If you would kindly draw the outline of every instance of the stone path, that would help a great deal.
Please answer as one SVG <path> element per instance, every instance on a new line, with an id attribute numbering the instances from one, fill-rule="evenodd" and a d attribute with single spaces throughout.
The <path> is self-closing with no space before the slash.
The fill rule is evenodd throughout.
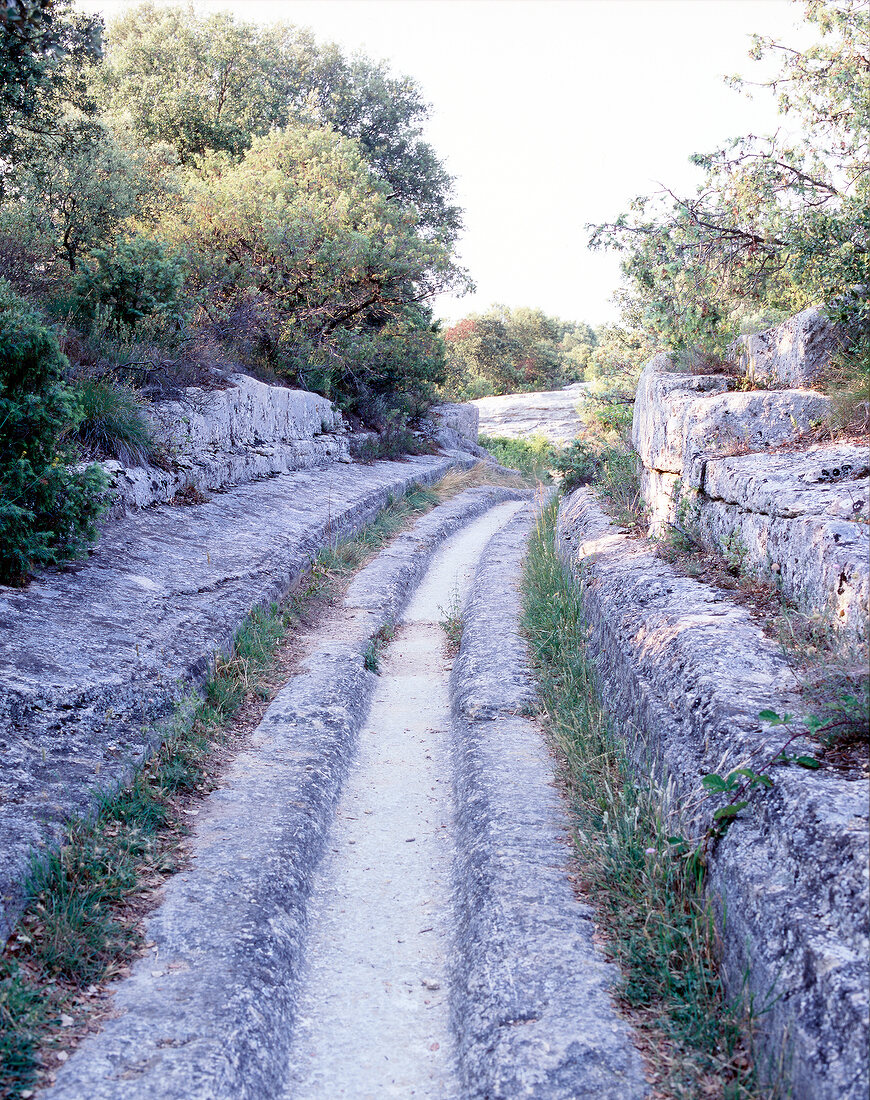
<path id="1" fill-rule="evenodd" d="M 447 1003 L 447 971 L 452 830 L 449 673 L 441 609 L 455 596 L 464 596 L 483 545 L 522 505 L 509 503 L 498 506 L 454 536 L 436 555 L 383 658 L 371 710 L 363 729 L 358 759 L 349 776 L 311 902 L 312 933 L 287 1100 L 320 1100 L 327 1097 L 369 1098 L 414 1096 L 434 1100 L 449 1100 L 457 1094 Z"/>
<path id="2" fill-rule="evenodd" d="M 23 590 L 0 586 L 0 853 L 0 940 L 10 932 L 20 906 L 20 883 L 31 850 L 57 839 L 69 814 L 88 812 L 95 786 L 112 786 L 157 743 L 153 724 L 190 685 L 202 680 L 216 651 L 226 648 L 251 607 L 279 599 L 323 546 L 358 529 L 376 515 L 391 494 L 401 495 L 411 484 L 433 482 L 457 464 L 457 459 L 438 455 L 288 474 L 237 486 L 195 507 L 160 506 L 136 512 L 106 529 L 92 557 L 63 571 L 43 574 Z"/>
<path id="3" fill-rule="evenodd" d="M 114 1016 L 70 1058 L 46 1096 L 56 1100 L 331 1100 L 335 1097 L 426 1097 L 432 1100 L 576 1100 L 634 1100 L 647 1094 L 639 1057 L 609 997 L 615 974 L 594 946 L 589 909 L 576 900 L 567 877 L 567 817 L 553 786 L 549 756 L 535 723 L 521 715 L 530 700 L 530 680 L 517 627 L 519 565 L 534 513 L 504 490 L 468 491 L 427 515 L 356 577 L 338 614 L 312 637 L 300 671 L 277 696 L 256 733 L 199 815 L 189 870 L 171 880 L 146 932 L 155 949 L 116 990 Z M 469 584 L 464 647 L 449 678 L 437 610 Z M 389 621 L 400 623 L 376 678 L 362 666 L 367 640 Z"/>

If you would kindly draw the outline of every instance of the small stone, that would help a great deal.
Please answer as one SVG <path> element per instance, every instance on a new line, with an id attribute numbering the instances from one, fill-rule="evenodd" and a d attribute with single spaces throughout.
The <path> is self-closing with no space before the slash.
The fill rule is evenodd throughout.
<path id="1" fill-rule="evenodd" d="M 72 1027 L 74 1023 L 74 1018 L 66 1014 L 62 1014 L 60 1018 L 60 1022 L 61 1026 L 65 1028 Z"/>
<path id="2" fill-rule="evenodd" d="M 437 980 L 425 978 L 421 980 L 421 985 L 430 991 L 434 991 L 440 989 L 440 984 Z"/>

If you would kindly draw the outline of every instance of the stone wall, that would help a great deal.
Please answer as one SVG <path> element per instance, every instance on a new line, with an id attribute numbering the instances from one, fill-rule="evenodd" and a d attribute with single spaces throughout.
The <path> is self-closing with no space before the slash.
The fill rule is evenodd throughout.
<path id="1" fill-rule="evenodd" d="M 742 374 L 759 383 L 790 386 L 809 386 L 829 369 L 832 356 L 842 345 L 842 333 L 818 307 L 811 307 L 788 319 L 781 324 L 761 333 L 739 337 L 732 346 L 732 351 Z"/>
<path id="2" fill-rule="evenodd" d="M 870 450 L 854 443 L 834 442 L 806 445 L 801 439 L 825 422 L 829 411 L 828 397 L 808 389 L 734 391 L 732 379 L 724 375 L 699 376 L 675 372 L 673 361 L 662 353 L 649 361 L 640 378 L 634 412 L 633 443 L 640 459 L 642 493 L 651 513 L 650 536 L 662 537 L 676 525 L 759 576 L 774 583 L 802 609 L 823 614 L 858 637 L 867 629 L 870 588 L 870 499 Z"/>
<path id="3" fill-rule="evenodd" d="M 249 376 L 233 374 L 226 389 L 188 389 L 181 400 L 156 403 L 148 412 L 158 438 L 164 443 L 169 457 L 165 466 L 126 467 L 115 461 L 103 463 L 111 478 L 112 506 L 109 517 L 137 508 L 168 502 L 184 489 L 217 490 L 286 472 L 321 467 L 336 461 L 350 462 L 347 438 L 341 416 L 329 400 L 309 392 L 265 384 Z"/>

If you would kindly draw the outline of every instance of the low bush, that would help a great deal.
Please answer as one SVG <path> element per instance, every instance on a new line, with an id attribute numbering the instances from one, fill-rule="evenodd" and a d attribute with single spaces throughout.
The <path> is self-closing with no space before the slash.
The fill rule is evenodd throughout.
<path id="1" fill-rule="evenodd" d="M 102 312 L 113 328 L 132 327 L 145 318 L 157 314 L 167 315 L 178 314 L 184 278 L 184 261 L 181 255 L 172 251 L 163 242 L 139 235 L 116 242 L 112 249 L 94 249 L 76 276 L 74 286 L 79 311 L 92 317 Z"/>
<path id="2" fill-rule="evenodd" d="M 502 437 L 479 436 L 479 442 L 501 465 L 517 470 L 526 475 L 545 481 L 550 479 L 550 468 L 557 464 L 560 449 L 542 436 L 537 435 L 528 440 Z"/>
<path id="3" fill-rule="evenodd" d="M 69 434 L 93 457 L 102 456 L 116 458 L 126 465 L 140 465 L 155 454 L 156 444 L 151 427 L 144 418 L 141 399 L 132 388 L 105 378 L 83 378 L 72 383 L 71 387 L 79 406 L 80 418 Z"/>
<path id="4" fill-rule="evenodd" d="M 14 293 L 9 283 L 0 280 L 0 583 L 22 584 L 33 570 L 81 555 L 96 536 L 95 519 L 101 511 L 105 477 L 97 467 L 78 468 L 71 464 L 77 457 L 64 444 L 65 434 L 81 420 L 81 409 L 71 389 L 62 382 L 67 362 L 54 335 L 46 328 L 38 314 Z"/>
<path id="5" fill-rule="evenodd" d="M 632 529 L 642 530 L 646 525 L 646 513 L 640 487 L 637 455 L 626 444 L 619 442 L 609 443 L 586 439 L 577 439 L 556 459 L 555 469 L 562 476 L 561 487 L 564 492 L 570 492 L 581 486 L 593 483 L 607 510 L 620 523 Z"/>

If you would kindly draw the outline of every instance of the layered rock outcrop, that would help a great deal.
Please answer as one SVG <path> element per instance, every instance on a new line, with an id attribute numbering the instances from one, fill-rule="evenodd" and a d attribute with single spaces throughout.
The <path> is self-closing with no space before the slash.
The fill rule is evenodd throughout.
<path id="1" fill-rule="evenodd" d="M 347 434 L 341 416 L 329 400 L 310 392 L 269 385 L 244 374 L 232 374 L 227 388 L 207 390 L 191 387 L 180 400 L 155 403 L 147 412 L 157 435 L 166 448 L 167 460 L 162 466 L 125 467 L 117 461 L 103 463 L 110 476 L 113 501 L 109 516 L 118 516 L 128 510 L 167 502 L 185 490 L 216 490 L 292 471 L 322 467 L 334 461 L 350 462 Z"/>
<path id="2" fill-rule="evenodd" d="M 739 337 L 731 347 L 741 373 L 758 383 L 792 387 L 812 384 L 830 368 L 832 356 L 842 347 L 843 332 L 817 307 L 812 307 L 761 333 Z"/>
<path id="3" fill-rule="evenodd" d="M 659 538 L 675 525 L 717 549 L 743 568 L 779 585 L 784 595 L 806 611 L 820 613 L 858 637 L 866 631 L 870 573 L 870 450 L 855 443 L 835 442 L 806 445 L 801 438 L 824 423 L 829 411 L 829 398 L 810 389 L 730 391 L 730 379 L 722 375 L 694 376 L 675 372 L 671 358 L 662 353 L 648 363 L 640 379 L 634 411 L 633 442 L 640 459 L 642 492 L 651 514 L 650 534 Z"/>

